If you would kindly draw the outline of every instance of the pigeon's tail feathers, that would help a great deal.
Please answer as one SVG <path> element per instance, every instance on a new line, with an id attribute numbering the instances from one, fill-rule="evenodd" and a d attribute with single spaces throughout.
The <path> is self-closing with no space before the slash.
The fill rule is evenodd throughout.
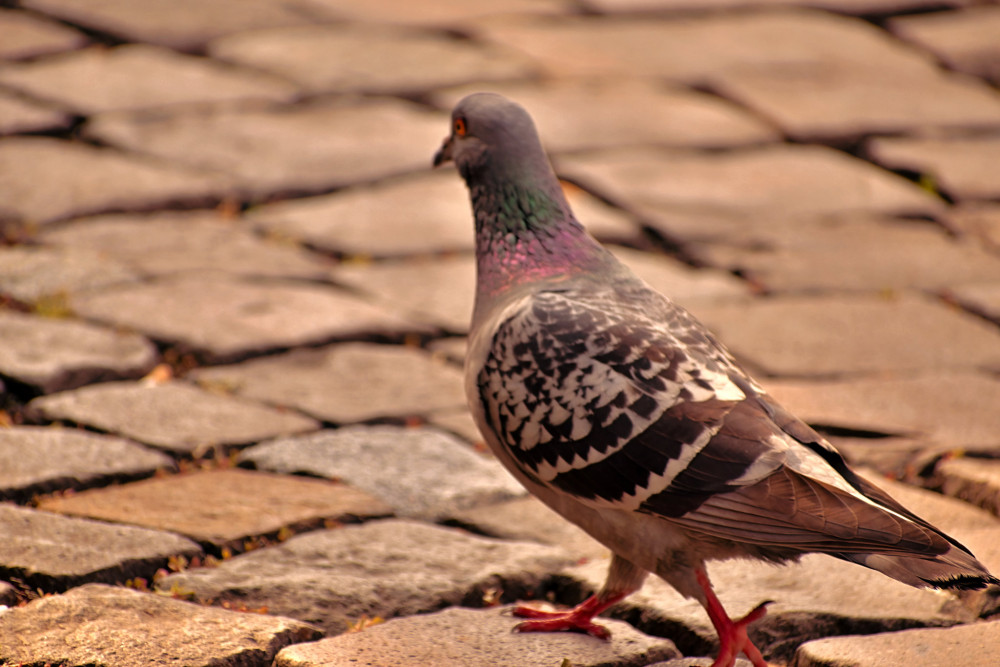
<path id="1" fill-rule="evenodd" d="M 972 590 L 984 588 L 989 585 L 1000 585 L 1000 580 L 989 573 L 979 561 L 966 551 L 953 545 L 949 550 L 934 557 L 871 553 L 858 553 L 836 554 L 839 558 L 866 566 L 901 582 L 917 587 L 931 587 L 941 589 Z"/>

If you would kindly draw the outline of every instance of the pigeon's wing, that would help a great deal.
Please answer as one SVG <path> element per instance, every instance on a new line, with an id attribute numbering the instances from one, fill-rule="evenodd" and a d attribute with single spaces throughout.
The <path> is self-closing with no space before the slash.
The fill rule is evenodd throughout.
<path id="1" fill-rule="evenodd" d="M 664 300 L 625 298 L 611 290 L 580 293 L 551 290 L 526 299 L 497 326 L 477 380 L 486 421 L 527 477 L 597 508 L 629 509 L 658 515 L 713 538 L 787 551 L 915 551 L 934 555 L 950 548 L 943 536 L 847 469 L 840 456 L 813 431 L 771 401 L 737 366 L 728 354 L 688 313 Z"/>

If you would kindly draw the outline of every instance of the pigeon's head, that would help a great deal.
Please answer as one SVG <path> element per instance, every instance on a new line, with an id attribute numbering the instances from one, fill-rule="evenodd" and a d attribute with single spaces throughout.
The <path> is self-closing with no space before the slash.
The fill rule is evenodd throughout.
<path id="1" fill-rule="evenodd" d="M 434 157 L 434 166 L 453 160 L 465 180 L 469 182 L 486 177 L 500 179 L 526 175 L 538 169 L 549 172 L 550 168 L 531 117 L 521 106 L 500 95 L 492 93 L 476 93 L 463 98 L 455 107 L 451 116 L 451 133 Z"/>

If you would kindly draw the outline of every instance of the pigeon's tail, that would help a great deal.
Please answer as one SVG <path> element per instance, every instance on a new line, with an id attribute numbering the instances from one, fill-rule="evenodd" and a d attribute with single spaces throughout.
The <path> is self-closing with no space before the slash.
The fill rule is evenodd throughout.
<path id="1" fill-rule="evenodd" d="M 989 585 L 1000 585 L 1000 579 L 991 575 L 979 561 L 960 545 L 952 545 L 949 550 L 936 556 L 925 556 L 869 553 L 837 554 L 839 558 L 860 564 L 883 573 L 901 582 L 917 587 L 930 587 L 942 589 L 970 590 L 983 588 Z"/>

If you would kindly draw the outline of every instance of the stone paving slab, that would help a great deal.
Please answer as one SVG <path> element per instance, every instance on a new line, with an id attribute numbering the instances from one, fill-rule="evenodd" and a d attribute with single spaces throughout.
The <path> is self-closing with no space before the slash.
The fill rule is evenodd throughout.
<path id="1" fill-rule="evenodd" d="M 461 370 L 417 348 L 359 343 L 347 343 L 314 350 L 302 350 L 230 366 L 200 369 L 189 374 L 196 382 L 209 384 L 220 383 L 237 394 L 268 403 L 295 408 L 325 422 L 340 424 L 388 418 L 403 418 L 462 408 L 466 405 Z"/>
<path id="2" fill-rule="evenodd" d="M 153 282 L 124 286 L 92 293 L 70 295 L 70 308 L 81 317 L 141 332 L 155 340 L 180 346 L 214 362 L 221 362 L 292 346 L 316 344 L 334 340 L 379 335 L 397 337 L 407 333 L 425 333 L 429 329 L 336 288 L 309 283 L 253 281 L 219 274 L 168 276 Z"/>
<path id="3" fill-rule="evenodd" d="M 988 283 L 990 284 L 963 285 L 947 290 L 946 297 L 952 299 L 968 311 L 978 315 L 1000 325 L 1000 283 Z"/>
<path id="4" fill-rule="evenodd" d="M 552 77 L 621 77 L 623 73 L 705 87 L 717 82 L 716 76 L 736 68 L 784 67 L 822 63 L 870 68 L 871 63 L 878 63 L 879 69 L 901 75 L 930 69 L 932 58 L 902 44 L 865 21 L 810 10 L 792 9 L 754 12 L 704 12 L 673 17 L 632 16 L 609 20 L 594 20 L 590 17 L 567 17 L 557 22 L 527 19 L 495 20 L 481 23 L 487 39 L 522 50 L 542 64 Z"/>
<path id="5" fill-rule="evenodd" d="M 251 465 L 256 469 L 279 473 L 301 473 L 338 480 L 371 494 L 391 506 L 395 515 L 433 520 L 452 516 L 463 509 L 497 502 L 524 495 L 524 490 L 494 458 L 475 452 L 465 443 L 450 435 L 430 428 L 404 428 L 386 425 L 346 427 L 303 436 L 277 439 L 251 447 L 240 454 L 238 463 Z"/>
<path id="6" fill-rule="evenodd" d="M 452 434 L 458 437 L 470 445 L 476 446 L 477 449 L 486 445 L 472 417 L 467 408 L 456 408 L 431 414 L 426 417 L 426 424 Z M 461 358 L 455 361 L 461 362 Z"/>
<path id="7" fill-rule="evenodd" d="M 951 458 L 939 462 L 934 471 L 934 480 L 940 484 L 942 493 L 965 501 L 1000 516 L 1000 461 L 969 458 Z M 995 450 L 995 456 L 1000 457 L 1000 442 Z"/>
<path id="8" fill-rule="evenodd" d="M 866 467 L 890 478 L 918 484 L 923 484 L 922 476 L 935 461 L 954 452 L 954 447 L 944 443 L 932 441 L 929 437 L 919 436 L 854 437 L 850 436 L 828 436 L 827 438 L 853 467 Z"/>
<path id="9" fill-rule="evenodd" d="M 4 40 L 0 47 L 0 60 L 13 60 L 33 58 L 53 53 L 80 48 L 89 42 L 85 35 L 67 26 L 28 12 L 5 8 L 0 10 L 0 34 L 4 34 Z"/>
<path id="10" fill-rule="evenodd" d="M 158 585 L 162 590 L 180 589 L 202 603 L 236 602 L 252 608 L 265 604 L 269 611 L 319 625 L 329 634 L 340 634 L 365 616 L 387 618 L 417 614 L 456 604 L 482 606 L 489 600 L 510 600 L 539 589 L 548 574 L 566 564 L 565 553 L 556 548 L 523 542 L 502 541 L 469 535 L 461 531 L 410 521 L 390 520 L 312 532 L 292 538 L 278 546 L 254 551 L 226 560 L 214 568 L 191 569 L 165 578 Z"/>
<path id="11" fill-rule="evenodd" d="M 866 216 L 852 216 L 846 219 L 810 224 L 767 225 L 753 230 L 754 242 L 750 246 L 728 239 L 719 242 L 690 244 L 685 249 L 710 265 L 737 271 L 770 291 L 783 292 L 831 292 L 851 290 L 879 291 L 912 288 L 932 290 L 968 283 L 1000 281 L 1000 256 L 986 251 L 977 239 L 955 239 L 940 227 L 928 222 Z"/>
<path id="12" fill-rule="evenodd" d="M 340 17 L 352 21 L 464 29 L 468 21 L 488 17 L 521 14 L 548 16 L 571 12 L 578 8 L 578 3 L 573 0 L 493 0 L 488 3 L 472 3 L 461 0 L 432 0 L 415 4 L 407 0 L 371 0 L 362 4 L 351 0 L 310 0 L 314 4 L 321 6 Z"/>
<path id="13" fill-rule="evenodd" d="M 574 633 L 517 633 L 512 630 L 517 621 L 506 608 L 483 610 L 453 608 L 440 612 L 394 620 L 367 628 L 362 632 L 346 634 L 312 643 L 300 644 L 284 649 L 275 660 L 274 667 L 344 667 L 362 664 L 384 667 L 408 667 L 414 665 L 489 665 L 493 667 L 548 667 L 554 665 L 640 667 L 650 662 L 681 655 L 669 640 L 645 636 L 624 623 L 613 621 L 606 622 L 613 634 L 611 640 L 606 642 Z"/>
<path id="14" fill-rule="evenodd" d="M 0 91 L 0 135 L 35 132 L 61 130 L 69 127 L 71 120 L 69 113 L 63 110 L 24 99 L 20 96 L 4 91 Z"/>
<path id="15" fill-rule="evenodd" d="M 294 2 L 283 2 L 279 0 L 214 0 L 208 3 L 201 0 L 106 0 L 96 3 L 91 0 L 24 0 L 21 5 L 71 23 L 117 36 L 125 40 L 158 44 L 182 51 L 197 51 L 210 39 L 237 31 L 288 25 L 298 25 L 331 18 L 312 3 Z"/>
<path id="16" fill-rule="evenodd" d="M 973 624 L 949 628 L 917 629 L 859 637 L 834 637 L 812 641 L 802 646 L 796 654 L 796 667 L 824 667 L 835 664 L 839 667 L 890 667 L 896 665 L 911 667 L 938 667 L 944 663 L 952 667 L 976 667 L 1000 662 L 1000 622 Z"/>
<path id="17" fill-rule="evenodd" d="M 70 422 L 125 436 L 171 453 L 199 457 L 216 450 L 253 443 L 266 439 L 316 430 L 320 425 L 314 420 L 294 412 L 278 409 L 244 398 L 211 393 L 183 381 L 169 381 L 164 383 L 130 382 L 102 383 L 38 398 L 28 404 L 25 411 L 38 420 Z"/>
<path id="18" fill-rule="evenodd" d="M 0 661 L 16 664 L 58 664 L 67 667 L 81 667 L 98 664 L 108 667 L 143 667 L 153 664 L 180 664 L 202 667 L 269 667 L 278 651 L 290 644 L 318 639 L 322 634 L 315 628 L 291 619 L 205 607 L 123 588 L 92 584 L 75 589 L 63 595 L 39 598 L 24 606 L 0 614 Z"/>
<path id="19" fill-rule="evenodd" d="M 961 233 L 965 233 L 971 235 L 984 243 L 985 247 L 992 252 L 1000 254 L 1000 205 L 988 203 L 974 203 L 970 204 L 961 204 L 950 208 L 945 217 L 948 223 Z"/>
<path id="20" fill-rule="evenodd" d="M 953 447 L 987 447 L 1000 445 L 1000 416 L 995 408 L 1000 400 L 1000 381 L 989 375 L 968 371 L 952 371 L 911 376 L 850 378 L 816 381 L 794 380 L 772 380 L 765 383 L 768 391 L 780 403 L 806 422 L 853 430 L 903 434 L 916 434 Z"/>
<path id="21" fill-rule="evenodd" d="M 587 6 L 599 9 L 602 13 L 663 12 L 680 12 L 696 10 L 724 10 L 766 7 L 802 6 L 822 9 L 837 13 L 862 16 L 880 15 L 908 11 L 931 10 L 968 4 L 969 0 L 586 0 Z"/>
<path id="22" fill-rule="evenodd" d="M 78 321 L 37 316 L 6 310 L 0 310 L 0 338 L 5 342 L 0 348 L 0 374 L 32 387 L 44 393 L 74 388 L 96 381 L 140 377 L 153 368 L 158 359 L 157 351 L 149 341 L 135 334 L 112 330 Z"/>
<path id="23" fill-rule="evenodd" d="M 219 200 L 230 191 L 231 180 L 225 175 L 183 168 L 104 148 L 46 137 L 7 137 L 0 140 L 0 171 L 6 175 L 0 183 L 0 199 L 10 209 L 26 220 L 38 223 L 93 213 L 126 210 L 145 210 L 174 203 L 209 204 Z M 45 189 L 37 187 L 40 182 L 46 183 Z"/>
<path id="24" fill-rule="evenodd" d="M 656 289 L 681 305 L 690 308 L 709 303 L 741 301 L 747 299 L 750 295 L 749 288 L 745 282 L 728 273 L 711 269 L 695 269 L 678 261 L 674 258 L 662 253 L 644 252 L 622 247 L 608 247 L 611 251 L 640 277 Z"/>
<path id="25" fill-rule="evenodd" d="M 492 81 L 530 77 L 535 69 L 530 60 L 516 52 L 430 32 L 350 24 L 332 24 L 280 28 L 239 33 L 213 41 L 208 46 L 209 53 L 216 58 L 275 73 L 295 82 L 311 93 L 346 92 L 377 94 L 411 95 L 430 89 L 476 81 L 479 86 L 489 86 Z"/>
<path id="26" fill-rule="evenodd" d="M 99 216 L 77 219 L 69 223 L 42 228 L 35 239 L 41 243 L 66 248 L 85 249 L 99 254 L 106 263 L 120 262 L 144 276 L 157 276 L 183 272 L 214 271 L 244 276 L 296 278 L 306 280 L 323 280 L 328 274 L 327 263 L 313 254 L 291 244 L 260 238 L 243 218 L 228 218 L 215 211 L 193 211 Z"/>
<path id="27" fill-rule="evenodd" d="M 122 263 L 93 250 L 74 246 L 51 248 L 39 246 L 18 245 L 0 248 L 0 293 L 8 295 L 24 303 L 35 303 L 45 298 L 64 299 L 69 292 L 93 289 L 136 280 L 138 274 Z"/>
<path id="28" fill-rule="evenodd" d="M 954 12 L 938 12 L 920 15 L 894 17 L 887 22 L 888 29 L 901 38 L 931 52 L 950 68 L 990 80 L 995 84 L 1000 82 L 1000 44 L 995 37 L 1000 31 L 1000 8 L 993 6 L 971 6 Z"/>
<path id="29" fill-rule="evenodd" d="M 0 503 L 0 525 L 4 538 L 0 543 L 0 575 L 8 580 L 20 582 L 29 589 L 62 590 L 88 582 L 122 583 L 134 577 L 151 577 L 156 570 L 165 566 L 169 558 L 175 556 L 193 557 L 202 553 L 197 544 L 179 535 L 162 531 L 64 516 Z M 7 615 L 0 613 L 0 625 Z M 8 642 L 0 641 L 0 648 Z"/>
<path id="30" fill-rule="evenodd" d="M 867 143 L 867 152 L 874 161 L 890 169 L 905 170 L 931 176 L 934 186 L 958 201 L 1000 199 L 1000 180 L 996 176 L 996 166 L 1000 160 L 1000 137 L 993 136 L 976 137 L 947 139 L 925 138 L 874 138 Z"/>
<path id="31" fill-rule="evenodd" d="M 54 101 L 85 115 L 114 110 L 142 109 L 182 104 L 236 102 L 254 100 L 289 102 L 301 93 L 298 87 L 286 81 L 259 71 L 241 69 L 223 65 L 208 59 L 183 55 L 162 47 L 133 44 L 109 48 L 98 46 L 24 64 L 0 66 L 0 83 L 42 99 Z"/>
<path id="32" fill-rule="evenodd" d="M 941 209 L 941 202 L 909 181 L 840 152 L 818 146 L 779 145 L 724 153 L 701 153 L 643 149 L 606 151 L 559 159 L 556 166 L 562 175 L 615 201 L 649 205 L 666 204 L 715 213 L 735 211 L 743 218 L 777 214 L 784 218 L 803 217 L 849 212 L 931 215 Z"/>
<path id="33" fill-rule="evenodd" d="M 0 499 L 20 501 L 30 500 L 33 495 L 61 490 L 78 489 L 120 481 L 150 476 L 158 470 L 169 470 L 175 467 L 173 460 L 161 453 L 155 452 L 125 439 L 69 429 L 50 427 L 16 426 L 0 429 Z"/>
<path id="34" fill-rule="evenodd" d="M 1000 366 L 1000 334 L 994 326 L 923 296 L 901 294 L 892 298 L 864 295 L 785 296 L 743 304 L 702 306 L 694 313 L 738 356 L 770 375 L 808 377 L 834 376 L 855 373 L 908 372 L 923 370 L 949 371 Z"/>
<path id="35" fill-rule="evenodd" d="M 245 550 L 245 541 L 260 537 L 273 537 L 283 529 L 292 531 L 315 528 L 329 521 L 341 522 L 385 516 L 391 511 L 384 503 L 368 494 L 348 486 L 327 481 L 232 469 L 202 471 L 141 481 L 125 485 L 83 491 L 72 495 L 42 499 L 38 507 L 51 511 L 109 521 L 133 524 L 183 534 L 218 552 L 226 548 L 234 552 Z"/>
<path id="36" fill-rule="evenodd" d="M 347 102 L 337 98 L 288 107 L 275 106 L 234 109 L 217 109 L 212 112 L 150 116 L 139 113 L 113 112 L 94 116 L 84 127 L 84 135 L 106 143 L 167 160 L 222 172 L 233 177 L 243 193 L 256 200 L 278 192 L 312 193 L 429 168 L 432 154 L 440 144 L 449 124 L 445 115 L 398 100 L 385 99 Z M 303 136 L 311 138 L 303 144 Z"/>
<path id="37" fill-rule="evenodd" d="M 486 89 L 516 100 L 531 113 L 547 150 L 554 152 L 576 151 L 625 146 L 660 146 L 690 148 L 725 148 L 774 142 L 781 138 L 775 129 L 736 106 L 715 96 L 680 88 L 673 88 L 648 80 L 615 78 L 611 79 L 558 79 L 541 82 L 504 82 L 487 86 L 477 83 L 433 94 L 430 99 L 440 108 L 449 110 L 465 95 Z"/>

